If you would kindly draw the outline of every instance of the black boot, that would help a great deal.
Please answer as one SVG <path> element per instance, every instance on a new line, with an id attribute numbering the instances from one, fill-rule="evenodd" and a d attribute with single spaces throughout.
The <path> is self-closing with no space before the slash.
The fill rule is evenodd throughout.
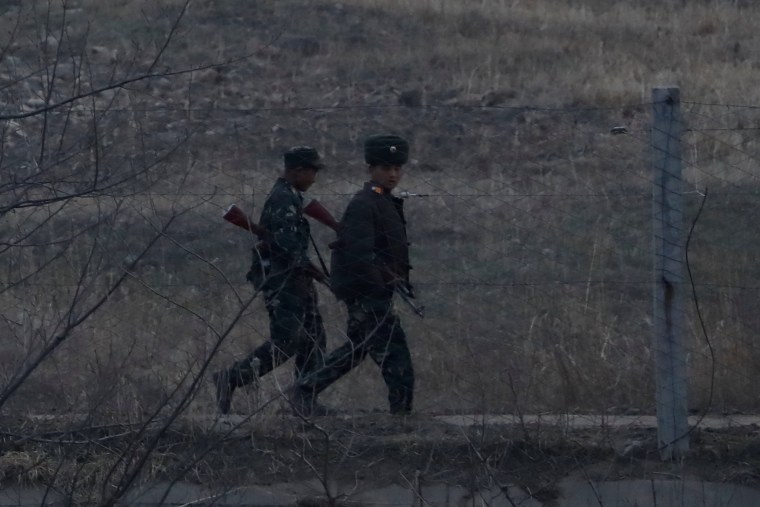
<path id="1" fill-rule="evenodd" d="M 393 405 L 390 408 L 390 412 L 392 415 L 407 416 L 412 413 L 412 408 L 410 403 L 409 405 L 403 404 Z"/>
<path id="2" fill-rule="evenodd" d="M 215 394 L 218 411 L 222 414 L 227 414 L 230 409 L 232 396 L 235 386 L 230 381 L 230 374 L 228 370 L 224 370 L 213 374 L 213 380 L 215 388 Z"/>
<path id="3" fill-rule="evenodd" d="M 289 401 L 293 410 L 294 415 L 304 417 L 314 417 L 333 416 L 339 413 L 337 410 L 321 404 L 317 402 L 315 394 L 309 389 L 297 386 L 292 389 Z"/>
<path id="4" fill-rule="evenodd" d="M 335 416 L 339 414 L 338 410 L 320 403 L 316 399 L 316 397 L 314 397 L 312 402 L 311 415 L 315 417 L 326 416 Z"/>
<path id="5" fill-rule="evenodd" d="M 389 389 L 389 395 L 390 413 L 394 415 L 399 415 L 403 416 L 410 415 L 412 411 L 413 390 L 402 386 L 401 388 Z"/>
<path id="6" fill-rule="evenodd" d="M 304 417 L 308 417 L 312 416 L 314 405 L 314 396 L 312 390 L 297 385 L 292 388 L 289 399 L 294 415 Z"/>

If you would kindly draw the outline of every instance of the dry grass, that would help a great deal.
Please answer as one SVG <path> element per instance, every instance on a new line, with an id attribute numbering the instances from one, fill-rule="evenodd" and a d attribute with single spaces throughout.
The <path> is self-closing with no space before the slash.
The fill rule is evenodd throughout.
<path id="1" fill-rule="evenodd" d="M 650 94 L 653 85 L 680 84 L 688 130 L 683 139 L 687 191 L 711 190 L 689 252 L 709 345 L 692 303 L 685 305 L 691 409 L 714 411 L 758 411 L 754 382 L 760 362 L 756 313 L 757 131 L 757 109 L 701 103 L 760 103 L 754 88 L 757 6 L 720 2 L 483 2 L 362 0 L 343 3 L 225 0 L 195 3 L 157 69 L 192 68 L 244 56 L 227 65 L 138 83 L 49 116 L 47 139 L 49 171 L 25 195 L 43 197 L 58 179 L 62 193 L 93 177 L 95 155 L 99 156 L 99 177 L 109 181 L 139 169 L 140 176 L 105 193 L 5 214 L 0 225 L 0 335 L 0 388 L 6 385 L 119 277 L 167 219 L 177 219 L 95 315 L 79 326 L 2 407 L 0 450 L 0 480 L 4 484 L 51 484 L 74 490 L 75 502 L 98 502 L 147 449 L 156 432 L 136 436 L 133 429 L 152 417 L 159 423 L 180 408 L 183 414 L 160 439 L 136 481 L 180 478 L 218 487 L 330 476 L 353 483 L 357 469 L 377 483 L 420 468 L 438 480 L 492 480 L 529 486 L 549 484 L 576 468 L 604 471 L 599 478 L 652 475 L 666 467 L 646 458 L 656 455 L 651 433 L 642 459 L 616 459 L 615 450 L 633 434 L 554 435 L 532 428 L 480 428 L 471 434 L 442 427 L 428 416 L 439 413 L 654 412 L 652 361 Z M 365 177 L 360 144 L 366 134 L 389 130 L 411 138 L 414 153 L 401 189 L 427 195 L 406 200 L 414 265 L 413 278 L 428 316 L 421 321 L 400 303 L 418 377 L 415 407 L 422 417 L 401 423 L 384 415 L 387 394 L 376 366 L 369 360 L 320 397 L 354 417 L 321 421 L 321 431 L 291 418 L 281 395 L 293 376 L 287 363 L 256 387 L 236 392 L 233 409 L 253 419 L 230 436 L 204 424 L 214 407 L 207 372 L 192 386 L 208 358 L 210 371 L 230 364 L 269 337 L 263 302 L 255 300 L 215 353 L 214 346 L 253 289 L 244 280 L 252 238 L 221 220 L 222 209 L 234 201 L 256 216 L 279 170 L 281 151 L 293 144 L 317 145 L 330 165 L 311 192 L 338 216 Z M 86 88 L 147 69 L 182 2 L 81 2 L 73 3 L 66 51 L 86 50 L 91 63 L 80 77 Z M 754 435 L 721 435 L 696 432 L 686 472 L 702 477 L 755 484 Z M 6 104 L 20 107 L 46 88 L 38 44 L 44 2 L 34 18 L 24 3 L 23 34 L 0 62 L 0 91 Z M 0 174 L 2 204 L 21 193 L 16 182 L 37 174 L 43 118 L 20 119 L 4 134 Z M 321 305 L 332 349 L 344 340 L 346 311 L 321 287 Z M 18 414 L 71 413 L 43 428 Z M 324 255 L 334 233 L 314 223 L 312 232 Z M 686 194 L 686 222 L 695 216 L 700 194 Z M 60 79 L 53 97 L 64 97 L 78 81 Z M 0 8 L 2 37 L 15 19 Z M 611 135 L 612 126 L 626 126 L 628 135 Z M 726 463 L 747 464 L 736 476 Z M 99 145 L 90 144 L 97 116 Z M 306 464 L 328 462 L 316 472 Z"/>
<path id="2" fill-rule="evenodd" d="M 62 256 L 32 280 L 1 295 L 8 336 L 1 374 L 8 380 L 24 357 L 51 342 L 68 310 L 84 260 L 97 242 L 98 269 L 86 278 L 85 292 L 90 299 L 102 293 L 162 220 L 173 213 L 184 213 L 121 289 L 28 382 L 11 403 L 31 411 L 76 410 L 93 406 L 137 416 L 164 402 L 188 370 L 195 372 L 240 304 L 234 293 L 250 294 L 244 279 L 250 239 L 220 220 L 222 208 L 234 201 L 257 214 L 278 170 L 280 153 L 289 145 L 309 143 L 324 152 L 330 165 L 312 192 L 338 215 L 362 180 L 361 139 L 370 132 L 392 129 L 412 138 L 415 152 L 403 188 L 433 195 L 407 201 L 415 268 L 413 275 L 430 316 L 421 322 L 402 307 L 419 377 L 417 405 L 422 412 L 543 410 L 590 411 L 652 410 L 650 266 L 650 183 L 647 134 L 651 87 L 679 83 L 685 99 L 695 102 L 758 103 L 757 70 L 750 57 L 759 44 L 753 21 L 759 7 L 719 2 L 678 3 L 552 2 L 355 1 L 345 5 L 310 3 L 303 17 L 304 2 L 264 2 L 256 7 L 229 0 L 192 4 L 178 38 L 168 48 L 162 69 L 199 66 L 247 54 L 247 58 L 219 69 L 147 82 L 120 91 L 120 102 L 103 117 L 103 165 L 116 175 L 145 154 L 158 157 L 190 135 L 147 179 L 153 184 L 123 190 L 118 197 L 77 200 L 35 236 L 35 256 L 6 251 L 5 283 L 41 264 L 56 249 L 46 243 L 96 217 L 113 214 L 107 223 L 73 243 Z M 115 72 L 130 72 L 151 59 L 181 2 L 81 2 L 71 16 L 73 30 L 94 19 L 87 44 L 120 50 Z M 757 327 L 740 289 L 715 289 L 705 315 L 719 361 L 716 409 L 758 409 L 749 386 L 758 362 L 751 339 Z M 755 131 L 691 134 L 685 145 L 687 182 L 694 188 L 717 185 L 725 191 L 755 190 Z M 740 228 L 736 210 L 753 218 L 757 206 L 749 199 L 734 207 L 717 199 L 700 232 L 702 252 L 695 252 L 699 278 L 721 285 L 753 285 L 752 237 L 732 249 L 723 233 Z M 326 401 L 361 410 L 385 406 L 382 382 L 371 363 L 326 393 Z M 262 306 L 258 301 L 226 340 L 212 367 L 220 367 L 265 340 L 268 332 Z M 688 314 L 694 406 L 703 408 L 712 364 L 691 305 Z M 685 107 L 691 126 L 732 128 L 758 125 L 753 110 Z M 321 294 L 332 348 L 341 342 L 345 316 L 330 294 Z M 45 219 L 39 209 L 31 216 L 18 213 L 4 224 L 7 237 L 20 237 L 25 223 Z M 7 155 L 38 153 L 40 118 L 19 122 L 34 140 Z M 37 47 L 20 37 L 16 57 L 30 70 Z M 274 395 L 291 373 L 288 366 L 264 387 Z M 76 170 L 64 164 L 59 170 L 72 175 L 88 168 L 89 151 Z M 105 61 L 92 78 L 96 82 L 107 77 L 113 66 Z M 326 245 L 333 233 L 314 227 L 319 245 Z M 610 136 L 609 128 L 622 124 L 629 128 L 628 136 Z M 204 390 L 196 406 L 209 411 L 211 399 Z M 39 27 L 40 18 L 27 17 L 22 28 Z M 23 101 L 24 87 L 11 87 L 16 101 Z M 164 21 L 146 28 L 143 16 Z M 14 17 L 8 12 L 0 20 L 6 28 Z"/>

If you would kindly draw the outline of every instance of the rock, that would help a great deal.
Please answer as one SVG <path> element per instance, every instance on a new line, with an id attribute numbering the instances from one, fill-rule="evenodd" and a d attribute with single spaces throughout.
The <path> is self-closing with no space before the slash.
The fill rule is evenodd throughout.
<path id="1" fill-rule="evenodd" d="M 74 64 L 68 63 L 59 63 L 56 67 L 55 71 L 56 73 L 56 78 L 62 81 L 66 82 L 73 81 L 76 77 L 76 70 Z"/>
<path id="2" fill-rule="evenodd" d="M 48 35 L 45 40 L 41 41 L 40 45 L 43 50 L 49 53 L 55 53 L 58 47 L 59 43 L 57 38 L 52 35 Z"/>
<path id="3" fill-rule="evenodd" d="M 151 79 L 151 84 L 158 88 L 166 90 L 171 90 L 174 86 L 172 80 L 166 77 L 161 77 L 156 79 Z"/>
<path id="4" fill-rule="evenodd" d="M 625 443 L 623 447 L 619 451 L 619 456 L 626 457 L 636 455 L 636 454 L 641 455 L 641 452 L 644 448 L 644 442 L 640 440 L 630 440 Z"/>
<path id="5" fill-rule="evenodd" d="M 92 46 L 88 51 L 88 53 L 91 63 L 102 64 L 112 64 L 116 62 L 118 54 L 118 50 L 109 48 L 104 46 Z"/>
<path id="6" fill-rule="evenodd" d="M 0 63 L 1 68 L 5 69 L 12 72 L 16 72 L 19 69 L 24 67 L 24 62 L 20 57 L 14 56 L 6 56 Z"/>
<path id="7" fill-rule="evenodd" d="M 461 136 L 465 134 L 467 130 L 465 125 L 461 123 L 452 121 L 445 124 L 445 132 L 450 136 Z"/>
<path id="8" fill-rule="evenodd" d="M 322 48 L 320 41 L 313 37 L 294 37 L 283 40 L 278 46 L 283 49 L 301 54 L 302 56 L 311 57 L 319 54 Z"/>
<path id="9" fill-rule="evenodd" d="M 621 442 L 620 441 L 614 446 L 616 455 L 620 458 L 645 458 L 649 455 L 657 452 L 656 439 L 652 436 L 644 434 L 640 434 L 638 435 L 633 435 Z"/>
<path id="10" fill-rule="evenodd" d="M 198 82 L 209 84 L 217 85 L 223 82 L 225 78 L 224 74 L 222 72 L 220 67 L 213 67 L 193 72 L 192 75 L 194 80 Z"/>
<path id="11" fill-rule="evenodd" d="M 481 105 L 486 106 L 496 106 L 502 104 L 508 100 L 516 97 L 516 93 L 511 90 L 491 90 L 483 95 L 481 99 Z"/>
<path id="12" fill-rule="evenodd" d="M 398 103 L 403 106 L 410 107 L 421 107 L 423 104 L 423 98 L 424 94 L 422 89 L 411 89 L 398 93 Z"/>
<path id="13" fill-rule="evenodd" d="M 46 104 L 45 100 L 41 98 L 37 97 L 30 97 L 25 103 L 26 106 L 32 110 L 39 109 L 45 106 Z"/>

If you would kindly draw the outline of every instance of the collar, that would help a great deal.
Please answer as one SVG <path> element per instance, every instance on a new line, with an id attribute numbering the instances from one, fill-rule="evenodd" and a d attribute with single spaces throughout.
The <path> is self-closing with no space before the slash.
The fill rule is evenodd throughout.
<path id="1" fill-rule="evenodd" d="M 373 181 L 369 181 L 366 185 L 367 188 L 374 193 L 378 194 L 379 195 L 389 195 L 390 191 Z"/>
<path id="2" fill-rule="evenodd" d="M 299 191 L 289 182 L 283 177 L 278 177 L 278 180 L 285 186 L 294 194 L 302 198 L 302 193 Z"/>

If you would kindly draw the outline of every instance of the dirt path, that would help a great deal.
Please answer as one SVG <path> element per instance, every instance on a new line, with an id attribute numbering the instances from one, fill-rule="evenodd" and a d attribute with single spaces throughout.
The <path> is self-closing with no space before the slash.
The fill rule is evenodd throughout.
<path id="1" fill-rule="evenodd" d="M 691 449 L 685 459 L 676 463 L 661 462 L 657 448 L 656 417 L 636 415 L 604 416 L 590 415 L 417 415 L 401 418 L 382 413 L 358 413 L 351 416 L 328 417 L 305 421 L 284 412 L 273 414 L 215 416 L 208 413 L 185 417 L 166 431 L 147 464 L 138 489 L 148 493 L 155 486 L 178 480 L 184 493 L 195 495 L 244 490 L 282 494 L 282 498 L 321 497 L 327 483 L 335 494 L 374 506 L 387 494 L 406 506 L 416 490 L 448 498 L 483 492 L 498 496 L 522 499 L 520 505 L 586 505 L 597 494 L 612 506 L 634 498 L 640 504 L 652 491 L 678 500 L 677 505 L 760 505 L 760 497 L 755 496 L 760 484 L 760 416 L 746 415 L 691 417 L 689 423 L 697 425 L 690 436 Z M 83 455 L 94 464 L 87 479 L 100 492 L 100 470 L 108 470 L 113 459 L 122 449 L 135 448 L 134 438 L 150 441 L 151 434 L 138 437 L 125 426 L 98 427 L 96 433 L 80 427 L 76 432 L 61 432 L 64 426 L 75 426 L 67 417 L 35 417 L 35 435 L 24 439 L 8 437 L 22 430 L 5 428 L 4 454 L 0 455 L 0 478 L 30 487 L 38 486 L 48 470 L 56 470 L 63 483 L 69 474 L 81 473 Z M 723 499 L 741 494 L 749 503 L 724 503 Z M 573 498 L 582 503 L 550 503 Z M 61 463 L 61 456 L 72 456 L 72 463 Z M 73 441 L 81 442 L 81 452 L 72 448 Z M 145 506 L 153 494 L 146 493 Z M 29 423 L 22 429 L 29 434 Z"/>
<path id="2" fill-rule="evenodd" d="M 459 426 L 469 426 L 485 424 L 490 425 L 518 425 L 564 427 L 577 429 L 604 428 L 657 428 L 657 416 L 649 415 L 614 415 L 570 414 L 562 415 L 552 414 L 519 416 L 486 414 L 487 415 L 456 415 L 434 416 L 436 420 Z M 689 427 L 695 426 L 701 429 L 724 429 L 756 426 L 760 426 L 760 415 L 721 415 L 689 416 Z"/>

